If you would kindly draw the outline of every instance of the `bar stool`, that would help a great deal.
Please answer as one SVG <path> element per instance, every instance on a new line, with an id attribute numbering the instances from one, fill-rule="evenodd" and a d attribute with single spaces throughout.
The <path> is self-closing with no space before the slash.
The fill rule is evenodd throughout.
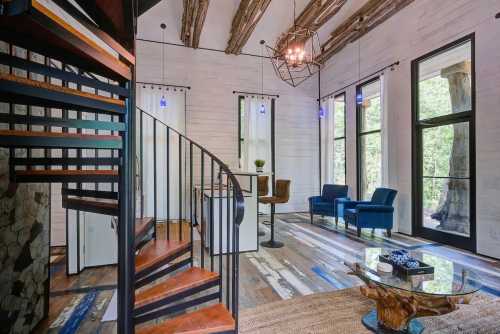
<path id="1" fill-rule="evenodd" d="M 257 177 L 257 182 L 258 180 L 257 187 L 257 191 L 258 197 L 259 199 L 264 196 L 268 195 L 269 191 L 269 184 L 268 186 L 269 180 L 269 176 L 266 176 L 262 175 Z M 259 229 L 258 234 L 258 236 L 264 236 L 265 234 L 264 230 Z M 261 214 L 258 209 L 257 211 L 259 216 Z M 258 207 L 259 203 L 259 201 L 257 205 Z"/>
<path id="2" fill-rule="evenodd" d="M 274 225 L 275 207 L 276 204 L 283 204 L 288 202 L 290 194 L 290 180 L 276 180 L 275 191 L 275 196 L 268 196 L 259 198 L 259 202 L 265 204 L 271 204 L 271 236 L 270 240 L 260 243 L 263 247 L 272 248 L 280 248 L 284 246 L 283 242 L 276 241 L 274 237 L 274 231 L 275 223 Z"/>

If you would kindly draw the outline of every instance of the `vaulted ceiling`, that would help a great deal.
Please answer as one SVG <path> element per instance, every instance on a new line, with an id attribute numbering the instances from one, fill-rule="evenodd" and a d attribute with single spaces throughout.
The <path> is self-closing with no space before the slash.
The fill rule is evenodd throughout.
<path id="1" fill-rule="evenodd" d="M 222 50 L 234 54 L 244 53 L 261 54 L 260 39 L 273 46 L 293 25 L 293 0 L 163 0 L 153 4 L 159 0 L 145 0 L 151 8 L 139 17 L 138 38 L 175 43 L 181 43 L 187 46 L 208 48 Z M 320 42 L 324 48 L 321 60 L 325 61 L 348 44 L 374 28 L 414 0 L 296 0 L 296 15 L 298 23 L 317 30 Z M 160 23 L 165 23 L 167 27 L 164 34 L 160 28 Z"/>

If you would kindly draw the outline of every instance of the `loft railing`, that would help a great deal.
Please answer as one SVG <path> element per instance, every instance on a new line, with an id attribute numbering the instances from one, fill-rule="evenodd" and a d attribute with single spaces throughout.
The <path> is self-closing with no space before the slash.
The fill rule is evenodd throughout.
<path id="1" fill-rule="evenodd" d="M 192 242 L 196 227 L 201 237 L 199 249 L 195 249 L 193 241 L 191 247 L 191 266 L 198 266 L 218 273 L 220 277 L 218 299 L 231 311 L 236 322 L 236 329 L 238 322 L 239 270 L 239 230 L 244 214 L 244 196 L 238 180 L 225 163 L 204 147 L 168 125 L 147 111 L 137 108 L 138 141 L 136 144 L 139 163 L 138 174 L 138 192 L 140 209 L 138 213 L 141 218 L 150 214 L 154 217 L 155 223 L 153 238 L 157 237 L 158 222 L 163 221 L 167 241 L 176 237 L 182 240 L 183 236 L 182 224 L 189 224 L 189 234 Z M 145 180 L 146 168 L 152 169 L 153 192 L 145 199 L 145 187 L 150 187 L 145 183 L 150 181 L 150 173 Z M 174 222 L 171 203 L 177 201 L 177 236 L 173 235 Z M 160 166 L 158 159 L 161 151 L 166 154 L 165 164 Z M 151 132 L 147 132 L 146 122 L 152 122 Z M 160 173 L 165 173 L 164 184 L 160 183 Z M 164 214 L 160 218 L 159 213 L 160 206 L 164 206 Z M 206 195 L 211 198 L 206 207 L 204 199 Z M 146 151 L 152 144 L 152 157 Z M 213 211 L 218 200 L 218 215 Z M 177 189 L 176 193 L 171 189 L 175 181 Z M 177 167 L 177 174 L 173 175 L 173 166 Z M 160 198 L 166 199 L 161 203 Z M 152 205 L 152 210 L 147 209 Z M 215 216 L 219 216 L 217 222 Z"/>

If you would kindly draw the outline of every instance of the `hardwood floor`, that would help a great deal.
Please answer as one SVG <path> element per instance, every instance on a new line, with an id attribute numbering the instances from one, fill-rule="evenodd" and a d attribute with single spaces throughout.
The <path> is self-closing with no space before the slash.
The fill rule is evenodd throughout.
<path id="1" fill-rule="evenodd" d="M 393 233 L 392 238 L 387 238 L 382 234 L 377 233 L 373 236 L 368 229 L 358 238 L 354 229 L 346 232 L 342 223 L 336 228 L 331 219 L 315 218 L 315 225 L 309 224 L 309 214 L 277 214 L 276 237 L 286 245 L 279 249 L 271 249 L 260 247 L 258 252 L 244 253 L 240 255 L 240 308 L 252 307 L 265 303 L 320 292 L 336 290 L 360 285 L 361 281 L 357 277 L 350 275 L 344 261 L 352 261 L 365 247 L 384 247 L 417 249 L 447 258 L 476 271 L 480 274 L 484 284 L 483 292 L 500 296 L 500 261 L 483 257 L 424 240 Z M 77 333 L 116 333 L 116 327 L 114 322 L 101 323 L 101 319 L 113 294 L 116 282 L 116 271 L 114 266 L 86 269 L 80 275 L 66 277 L 64 256 L 59 255 L 51 269 L 51 287 L 50 316 L 40 327 L 39 333 L 59 331 L 65 319 L 69 318 L 76 305 L 81 304 L 82 299 L 94 291 L 96 295 L 91 307 L 85 318 L 80 325 Z M 166 224 L 158 224 L 158 238 L 166 238 Z M 171 224 L 171 237 L 177 238 L 179 231 L 179 224 Z M 189 224 L 183 224 L 183 240 L 189 240 Z M 195 261 L 199 261 L 199 241 L 195 234 Z M 269 239 L 269 227 L 260 225 L 267 235 L 259 240 Z"/>

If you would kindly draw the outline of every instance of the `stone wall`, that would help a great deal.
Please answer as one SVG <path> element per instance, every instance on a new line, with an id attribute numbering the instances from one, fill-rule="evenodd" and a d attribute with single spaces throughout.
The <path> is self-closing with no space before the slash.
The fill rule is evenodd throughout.
<path id="1" fill-rule="evenodd" d="M 49 219 L 50 215 L 49 196 L 49 186 L 45 184 L 21 184 L 16 187 L 9 183 L 9 173 L 8 164 L 9 152 L 5 149 L 0 149 L 0 325 L 0 333 L 29 333 L 45 315 L 49 278 L 48 264 L 49 256 Z"/>

